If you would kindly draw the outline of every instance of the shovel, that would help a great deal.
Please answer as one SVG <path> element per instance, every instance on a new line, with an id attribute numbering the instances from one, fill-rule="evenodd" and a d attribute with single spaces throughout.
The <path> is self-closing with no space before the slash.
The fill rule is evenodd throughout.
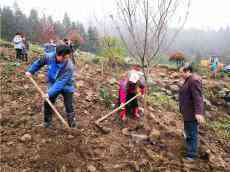
<path id="1" fill-rule="evenodd" d="M 59 120 L 63 123 L 66 128 L 69 128 L 69 126 L 67 122 L 65 121 L 61 115 L 50 101 L 47 97 L 45 100 L 46 100 L 52 109 L 55 113 Z M 40 88 L 36 82 L 32 77 L 28 77 L 33 84 L 43 97 L 45 95 L 41 88 Z"/>

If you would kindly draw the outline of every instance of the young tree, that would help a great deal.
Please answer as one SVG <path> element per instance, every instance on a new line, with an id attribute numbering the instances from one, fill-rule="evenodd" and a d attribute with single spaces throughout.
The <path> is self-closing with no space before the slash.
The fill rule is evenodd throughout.
<path id="1" fill-rule="evenodd" d="M 188 0 L 138 0 L 116 0 L 117 4 L 118 14 L 115 16 L 111 15 L 111 19 L 112 19 L 121 38 L 125 44 L 128 50 L 130 55 L 136 59 L 141 64 L 144 75 L 147 83 L 148 83 L 149 70 L 151 66 L 157 63 L 157 56 L 164 46 L 166 48 L 166 37 L 168 25 L 172 22 L 173 18 L 180 6 L 185 7 L 186 5 L 186 11 L 185 17 L 180 16 L 178 20 L 177 26 L 180 30 L 185 22 L 187 18 L 190 1 Z"/>

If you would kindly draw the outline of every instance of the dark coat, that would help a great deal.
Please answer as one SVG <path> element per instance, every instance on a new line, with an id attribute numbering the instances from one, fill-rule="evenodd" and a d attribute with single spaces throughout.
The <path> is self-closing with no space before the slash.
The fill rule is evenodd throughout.
<path id="1" fill-rule="evenodd" d="M 200 77 L 196 75 L 192 75 L 186 79 L 183 85 L 180 90 L 179 95 L 179 103 L 180 111 L 182 114 L 185 122 L 186 121 L 194 121 L 196 120 L 195 117 L 196 114 L 204 114 L 204 106 L 202 88 L 202 81 Z"/>

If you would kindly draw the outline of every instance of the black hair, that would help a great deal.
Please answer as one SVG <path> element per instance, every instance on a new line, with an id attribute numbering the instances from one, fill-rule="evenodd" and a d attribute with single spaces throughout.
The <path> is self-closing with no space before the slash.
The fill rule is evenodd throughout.
<path id="1" fill-rule="evenodd" d="M 65 45 L 58 45 L 56 48 L 56 52 L 58 56 L 64 56 L 70 54 L 71 54 L 71 50 L 69 46 Z"/>
<path id="2" fill-rule="evenodd" d="M 66 38 L 64 38 L 63 41 L 66 42 L 69 40 Z"/>
<path id="3" fill-rule="evenodd" d="M 192 64 L 186 63 L 188 64 L 185 64 L 182 68 L 183 72 L 188 72 L 188 71 L 192 73 L 193 73 L 194 70 Z"/>

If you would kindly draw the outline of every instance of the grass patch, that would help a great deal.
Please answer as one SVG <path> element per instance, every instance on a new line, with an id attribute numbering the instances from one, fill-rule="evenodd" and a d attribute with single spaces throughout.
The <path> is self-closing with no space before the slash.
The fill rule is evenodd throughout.
<path id="1" fill-rule="evenodd" d="M 223 117 L 219 118 L 214 121 L 207 121 L 207 127 L 214 130 L 218 137 L 223 138 L 221 139 L 229 140 L 230 138 L 230 117 Z"/>
<path id="2" fill-rule="evenodd" d="M 159 92 L 151 92 L 153 93 L 149 93 L 151 94 L 147 96 L 147 102 L 151 105 L 159 107 L 161 109 L 168 109 L 166 110 L 171 111 L 178 112 L 179 111 L 177 102 L 170 97 L 171 96 L 164 95 Z"/>

